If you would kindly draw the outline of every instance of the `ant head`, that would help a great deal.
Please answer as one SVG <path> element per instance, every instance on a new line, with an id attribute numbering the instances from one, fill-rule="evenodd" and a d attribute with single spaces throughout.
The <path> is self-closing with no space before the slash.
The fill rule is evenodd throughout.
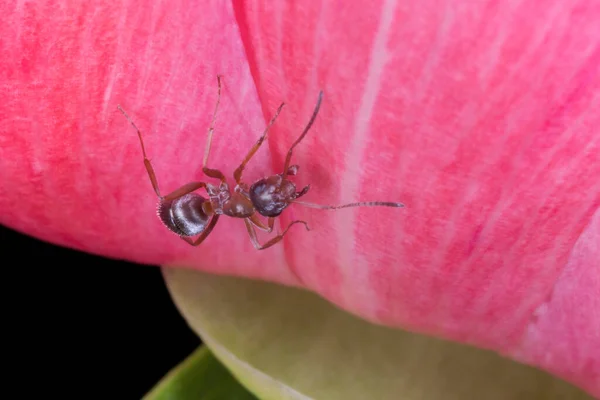
<path id="1" fill-rule="evenodd" d="M 296 187 L 294 183 L 282 177 L 282 175 L 274 175 L 267 178 L 264 178 L 251 185 L 249 193 L 252 202 L 257 212 L 266 217 L 278 217 L 286 207 L 297 198 Z"/>

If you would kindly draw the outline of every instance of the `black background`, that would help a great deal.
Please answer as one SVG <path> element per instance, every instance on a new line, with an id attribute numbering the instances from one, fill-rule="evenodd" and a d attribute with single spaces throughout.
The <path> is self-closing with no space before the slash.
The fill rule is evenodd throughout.
<path id="1" fill-rule="evenodd" d="M 13 387 L 21 399 L 37 393 L 65 398 L 98 398 L 139 399 L 171 369 L 186 357 L 201 343 L 199 338 L 191 331 L 173 304 L 158 268 L 108 259 L 48 244 L 0 226 L 0 236 L 2 252 L 4 314 L 3 323 L 3 362 L 5 387 Z"/>

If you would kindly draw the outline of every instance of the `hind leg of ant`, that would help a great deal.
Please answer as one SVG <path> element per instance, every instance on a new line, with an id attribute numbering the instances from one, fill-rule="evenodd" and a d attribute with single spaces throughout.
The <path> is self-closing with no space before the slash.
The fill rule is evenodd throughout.
<path id="1" fill-rule="evenodd" d="M 247 164 L 254 155 L 258 150 L 266 138 L 271 127 L 274 123 L 285 104 L 286 103 L 281 103 L 273 117 L 271 119 L 261 136 L 249 151 L 244 159 L 238 168 L 234 172 L 234 179 L 238 185 L 241 181 L 243 171 Z"/>
<path id="2" fill-rule="evenodd" d="M 274 217 L 269 217 L 267 220 L 267 225 L 266 225 L 262 222 L 258 216 L 259 215 L 255 213 L 250 217 L 248 218 L 253 225 L 258 228 L 268 233 L 271 233 L 273 229 L 274 225 L 275 219 Z"/>
<path id="3" fill-rule="evenodd" d="M 225 176 L 220 170 L 208 168 L 207 166 L 211 148 L 214 129 L 215 124 L 219 106 L 221 98 L 221 75 L 217 75 L 218 91 L 217 95 L 217 99 L 215 107 L 209 128 L 207 137 L 207 141 L 203 160 L 203 164 L 202 169 L 205 175 L 209 177 L 221 180 L 221 182 L 225 182 Z"/>
<path id="4" fill-rule="evenodd" d="M 181 236 L 179 237 L 187 243 L 193 246 L 197 246 L 199 245 L 207 238 L 214 228 L 219 219 L 219 215 L 215 214 L 211 217 L 211 219 L 209 223 L 205 229 L 196 240 L 192 241 L 191 239 L 187 237 Z"/>
<path id="5" fill-rule="evenodd" d="M 117 108 L 126 118 L 136 131 L 138 136 L 144 160 L 144 164 L 154 190 L 157 196 L 161 197 L 159 188 L 155 172 L 150 161 L 147 156 L 141 132 L 135 124 L 131 118 L 123 109 L 119 104 Z"/>
<path id="6" fill-rule="evenodd" d="M 150 160 L 146 158 L 144 158 L 144 164 L 151 182 L 153 188 L 155 192 L 158 197 L 162 197 L 161 196 L 156 176 Z"/>
<path id="7" fill-rule="evenodd" d="M 263 250 L 268 248 L 276 244 L 281 241 L 291 227 L 295 224 L 300 223 L 304 224 L 306 229 L 310 230 L 308 225 L 305 221 L 297 220 L 290 223 L 284 231 L 280 234 L 272 238 L 263 245 L 260 244 L 257 237 L 256 232 L 253 225 L 247 217 L 244 221 L 246 225 L 249 236 L 254 247 L 258 250 Z"/>
<path id="8" fill-rule="evenodd" d="M 165 196 L 162 200 L 173 200 L 181 197 L 187 194 L 195 191 L 202 188 L 206 188 L 206 183 L 202 182 L 191 182 L 184 185 Z"/>

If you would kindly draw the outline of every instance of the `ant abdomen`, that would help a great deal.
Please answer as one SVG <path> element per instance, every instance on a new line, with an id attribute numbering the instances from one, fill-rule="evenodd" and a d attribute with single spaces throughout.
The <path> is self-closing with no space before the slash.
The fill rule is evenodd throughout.
<path id="1" fill-rule="evenodd" d="M 194 236 L 203 232 L 208 224 L 210 217 L 204 212 L 203 205 L 208 200 L 196 193 L 189 193 L 173 200 L 161 200 L 158 206 L 158 216 L 167 228 L 173 232 L 181 236 Z"/>

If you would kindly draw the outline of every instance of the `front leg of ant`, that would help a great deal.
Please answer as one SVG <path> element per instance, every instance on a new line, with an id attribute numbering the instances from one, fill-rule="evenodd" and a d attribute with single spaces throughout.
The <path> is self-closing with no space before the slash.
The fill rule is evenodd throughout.
<path id="1" fill-rule="evenodd" d="M 262 135 L 249 151 L 244 159 L 238 168 L 234 172 L 234 177 L 236 184 L 240 184 L 244 168 L 253 156 L 258 150 L 266 138 L 271 127 L 274 123 L 285 104 L 281 103 L 276 112 L 265 129 Z"/>
<path id="2" fill-rule="evenodd" d="M 297 220 L 290 223 L 283 233 L 276 236 L 271 239 L 262 246 L 259 242 L 254 227 L 249 218 L 245 218 L 244 221 L 246 225 L 248 233 L 253 244 L 256 250 L 261 250 L 266 249 L 276 244 L 281 241 L 288 231 L 292 225 L 299 223 L 304 224 L 307 231 L 311 230 L 308 225 L 305 221 Z"/>
<path id="3" fill-rule="evenodd" d="M 249 217 L 251 223 L 258 228 L 268 233 L 271 233 L 273 229 L 274 225 L 275 219 L 274 217 L 269 217 L 267 221 L 268 226 L 267 226 L 259 219 L 258 214 L 254 213 L 251 217 Z"/>
<path id="4" fill-rule="evenodd" d="M 219 218 L 219 215 L 215 214 L 214 214 L 206 228 L 195 241 L 193 241 L 189 238 L 184 236 L 179 237 L 187 243 L 193 246 L 197 246 L 199 245 L 207 238 L 214 228 Z"/>
<path id="5" fill-rule="evenodd" d="M 183 196 L 186 194 L 190 193 L 202 188 L 206 188 L 206 183 L 202 182 L 191 182 L 186 184 L 165 196 L 162 200 L 173 200 Z"/>

